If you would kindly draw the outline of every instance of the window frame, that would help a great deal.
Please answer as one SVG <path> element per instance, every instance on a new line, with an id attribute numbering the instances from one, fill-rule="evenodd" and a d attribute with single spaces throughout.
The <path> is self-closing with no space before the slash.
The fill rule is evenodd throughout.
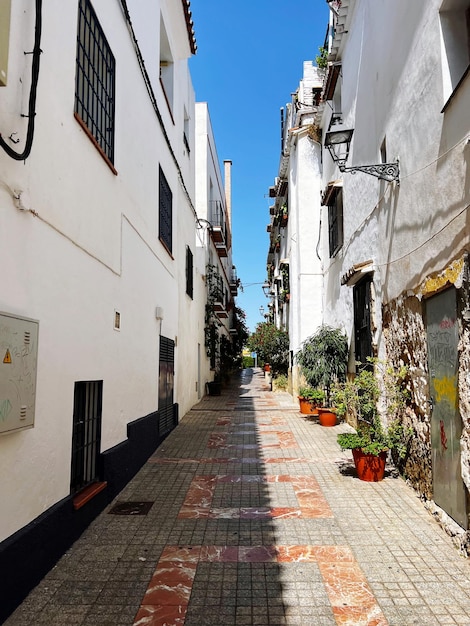
<path id="1" fill-rule="evenodd" d="M 95 380 L 91 381 L 76 381 L 74 387 L 74 397 L 71 464 L 70 487 L 71 494 L 75 494 L 89 485 L 99 481 L 101 445 L 102 417 L 103 385 L 103 380 Z"/>
<path id="2" fill-rule="evenodd" d="M 336 191 L 332 195 L 328 203 L 328 231 L 329 253 L 330 258 L 335 257 L 343 245 L 343 199 L 342 188 L 338 187 Z"/>
<path id="3" fill-rule="evenodd" d="M 193 254 L 189 246 L 186 246 L 186 293 L 192 300 L 194 295 L 194 276 L 193 278 L 194 267 Z"/>
<path id="4" fill-rule="evenodd" d="M 76 50 L 76 65 L 74 107 L 74 116 L 84 130 L 112 171 L 117 174 L 114 164 L 115 156 L 115 126 L 116 62 L 110 46 L 90 0 L 79 0 L 78 7 Z M 95 57 L 93 63 L 90 57 L 92 46 Z"/>
<path id="5" fill-rule="evenodd" d="M 442 83 L 444 104 L 441 112 L 445 112 L 455 94 L 470 72 L 470 0 L 443 0 L 439 14 L 441 34 L 441 56 L 443 85 Z"/>
<path id="6" fill-rule="evenodd" d="M 355 349 L 355 359 L 363 368 L 371 366 L 366 357 L 373 357 L 372 330 L 372 290 L 373 276 L 370 272 L 353 286 L 353 305 L 354 327 Z"/>
<path id="7" fill-rule="evenodd" d="M 171 189 L 165 176 L 161 166 L 159 166 L 159 239 L 171 256 L 172 255 L 173 225 L 172 194 Z"/>

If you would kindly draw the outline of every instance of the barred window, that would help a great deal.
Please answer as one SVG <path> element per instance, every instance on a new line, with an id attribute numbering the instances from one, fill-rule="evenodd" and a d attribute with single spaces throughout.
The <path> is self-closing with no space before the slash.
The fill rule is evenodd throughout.
<path id="1" fill-rule="evenodd" d="M 193 299 L 193 255 L 191 249 L 187 245 L 186 252 L 186 293 Z"/>
<path id="2" fill-rule="evenodd" d="M 115 94 L 115 59 L 93 8 L 89 0 L 79 0 L 77 40 L 76 71 L 75 102 L 75 116 L 89 133 L 102 153 L 110 163 L 114 164 Z"/>
<path id="3" fill-rule="evenodd" d="M 342 191 L 340 188 L 332 197 L 328 205 L 329 240 L 329 249 L 330 257 L 335 256 L 342 246 L 343 242 L 343 212 Z"/>
<path id="4" fill-rule="evenodd" d="M 99 479 L 99 461 L 101 437 L 102 405 L 103 381 L 85 381 L 75 382 L 74 397 L 72 450 L 71 473 L 71 493 L 75 493 Z"/>
<path id="5" fill-rule="evenodd" d="M 172 251 L 172 192 L 160 166 L 159 171 L 159 238 L 171 254 Z"/>

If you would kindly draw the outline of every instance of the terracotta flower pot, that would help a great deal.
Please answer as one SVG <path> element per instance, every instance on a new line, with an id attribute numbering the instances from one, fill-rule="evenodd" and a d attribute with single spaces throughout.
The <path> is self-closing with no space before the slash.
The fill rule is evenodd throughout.
<path id="1" fill-rule="evenodd" d="M 317 414 L 318 410 L 316 406 L 309 399 L 305 398 L 299 396 L 298 399 L 299 399 L 300 411 L 303 414 L 310 415 Z"/>
<path id="2" fill-rule="evenodd" d="M 320 423 L 322 426 L 329 427 L 335 426 L 337 423 L 337 418 L 336 413 L 331 410 L 332 409 L 322 407 L 318 409 Z"/>
<path id="3" fill-rule="evenodd" d="M 358 477 L 361 480 L 369 482 L 377 482 L 383 480 L 387 456 L 387 451 L 380 452 L 378 456 L 365 453 L 359 448 L 357 448 L 352 450 L 353 457 Z"/>

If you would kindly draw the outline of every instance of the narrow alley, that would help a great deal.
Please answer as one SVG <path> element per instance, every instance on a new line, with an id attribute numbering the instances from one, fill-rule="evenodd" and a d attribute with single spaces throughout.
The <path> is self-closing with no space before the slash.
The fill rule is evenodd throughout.
<path id="1" fill-rule="evenodd" d="M 217 397 L 206 397 L 187 414 L 116 500 L 103 512 L 6 622 L 7 626 L 53 626 L 182 625 L 186 626 L 273 625 L 353 625 L 396 626 L 446 624 L 470 624 L 470 567 L 411 490 L 390 468 L 382 483 L 368 483 L 357 480 L 350 453 L 339 450 L 335 436 L 348 427 L 325 428 L 300 413 L 288 394 L 270 392 L 261 369 L 248 369 Z"/>

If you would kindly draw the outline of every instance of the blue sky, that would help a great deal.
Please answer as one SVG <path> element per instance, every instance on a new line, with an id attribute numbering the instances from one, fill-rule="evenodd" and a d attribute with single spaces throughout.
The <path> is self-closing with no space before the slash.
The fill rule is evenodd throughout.
<path id="1" fill-rule="evenodd" d="M 259 309 L 262 304 L 267 310 L 267 302 L 260 285 L 266 278 L 266 262 L 268 243 L 266 226 L 269 222 L 269 207 L 272 202 L 267 195 L 277 173 L 280 154 L 280 110 L 290 99 L 290 95 L 297 87 L 303 73 L 303 60 L 314 60 L 324 41 L 328 17 L 328 6 L 325 0 L 300 0 L 290 3 L 284 0 L 190 0 L 198 49 L 196 56 L 191 59 L 190 66 L 197 101 L 204 101 L 208 103 L 219 159 L 232 159 L 232 208 L 233 260 L 245 289 L 237 297 L 237 304 L 247 313 L 247 323 L 251 331 L 262 320 Z"/>

